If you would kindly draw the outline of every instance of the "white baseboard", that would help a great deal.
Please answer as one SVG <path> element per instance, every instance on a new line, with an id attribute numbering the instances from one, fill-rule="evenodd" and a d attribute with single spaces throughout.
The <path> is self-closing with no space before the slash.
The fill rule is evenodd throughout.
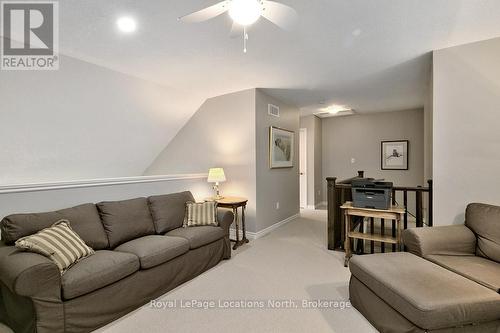
<path id="1" fill-rule="evenodd" d="M 251 240 L 254 240 L 262 237 L 272 232 L 278 228 L 300 217 L 300 214 L 296 214 L 294 215 L 289 217 L 266 228 L 257 232 L 246 232 L 246 237 Z M 236 231 L 233 227 L 230 230 L 230 238 L 232 239 L 236 239 Z M 243 234 L 242 230 L 239 230 L 240 238 L 241 239 Z"/>
<path id="2" fill-rule="evenodd" d="M 317 204 L 313 205 L 308 205 L 303 209 L 314 210 L 322 208 L 325 208 L 327 206 L 327 202 L 325 201 L 321 202 Z"/>
<path id="3" fill-rule="evenodd" d="M 315 209 L 322 208 L 328 207 L 327 206 L 327 201 L 323 201 L 315 205 Z"/>

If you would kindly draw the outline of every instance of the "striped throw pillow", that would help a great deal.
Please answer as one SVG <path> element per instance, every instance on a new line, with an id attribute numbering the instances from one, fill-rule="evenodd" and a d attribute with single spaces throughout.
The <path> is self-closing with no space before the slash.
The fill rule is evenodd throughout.
<path id="1" fill-rule="evenodd" d="M 20 249 L 40 254 L 45 256 L 54 261 L 62 274 L 73 265 L 80 260 L 89 256 L 95 253 L 93 249 L 87 246 L 83 240 L 71 229 L 69 221 L 65 220 L 60 220 L 48 228 L 42 230 L 35 234 L 21 238 L 15 242 L 15 246 Z"/>
<path id="2" fill-rule="evenodd" d="M 207 202 L 199 203 L 187 202 L 186 205 L 186 213 L 185 226 L 189 227 L 198 226 L 218 226 L 217 217 L 217 202 Z"/>

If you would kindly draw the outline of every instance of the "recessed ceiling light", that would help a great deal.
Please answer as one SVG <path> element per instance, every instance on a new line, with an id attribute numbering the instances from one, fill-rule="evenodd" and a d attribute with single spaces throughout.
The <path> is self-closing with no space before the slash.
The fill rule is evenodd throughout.
<path id="1" fill-rule="evenodd" d="M 331 105 L 327 107 L 320 109 L 320 111 L 332 113 L 330 114 L 336 114 L 340 112 L 351 111 L 352 111 L 352 109 L 346 106 L 336 105 Z"/>
<path id="2" fill-rule="evenodd" d="M 137 24 L 136 22 L 132 17 L 124 16 L 125 17 L 120 17 L 116 22 L 118 29 L 122 32 L 127 33 L 131 33 L 137 30 Z"/>

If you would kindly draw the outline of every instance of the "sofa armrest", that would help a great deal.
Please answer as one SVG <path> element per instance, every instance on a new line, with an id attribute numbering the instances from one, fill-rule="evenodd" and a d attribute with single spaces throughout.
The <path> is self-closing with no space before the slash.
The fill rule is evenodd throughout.
<path id="1" fill-rule="evenodd" d="M 50 259 L 35 253 L 21 251 L 12 246 L 0 247 L 0 281 L 14 293 L 20 296 L 31 297 L 37 296 L 40 294 L 45 294 L 50 291 L 60 290 L 61 286 L 61 276 L 58 267 Z"/>
<path id="2" fill-rule="evenodd" d="M 403 231 L 403 241 L 409 252 L 422 257 L 429 255 L 474 255 L 476 247 L 476 236 L 469 228 L 464 225 L 453 225 L 449 226 L 420 228 L 414 228 Z"/>
<path id="3" fill-rule="evenodd" d="M 227 236 L 229 237 L 229 231 L 230 227 L 234 220 L 234 215 L 232 211 L 227 209 L 223 209 L 219 208 L 217 214 L 218 212 L 218 216 L 217 216 L 219 224 L 224 230 Z"/>

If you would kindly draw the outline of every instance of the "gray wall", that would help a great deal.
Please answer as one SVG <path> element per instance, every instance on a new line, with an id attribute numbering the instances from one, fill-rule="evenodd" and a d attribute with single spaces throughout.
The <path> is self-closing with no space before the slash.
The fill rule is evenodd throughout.
<path id="1" fill-rule="evenodd" d="M 414 186 L 423 184 L 423 176 L 424 160 L 423 156 L 424 142 L 423 109 L 383 113 L 365 114 L 352 116 L 327 118 L 323 119 L 323 172 L 325 177 L 336 177 L 340 180 L 356 176 L 358 170 L 364 170 L 367 177 L 382 178 L 401 186 Z M 381 140 L 410 140 L 409 171 L 381 170 Z M 352 165 L 351 158 L 355 158 L 356 162 Z"/>
<path id="2" fill-rule="evenodd" d="M 262 230 L 290 217 L 299 213 L 299 178 L 298 174 L 299 128 L 299 110 L 283 103 L 267 95 L 259 89 L 256 90 L 256 162 L 257 218 L 258 230 Z M 295 132 L 295 144 L 294 167 L 286 169 L 269 169 L 269 126 L 275 126 Z M 268 115 L 268 104 L 270 103 L 280 107 L 280 118 Z M 280 202 L 280 208 L 276 209 L 276 202 Z"/>
<path id="3" fill-rule="evenodd" d="M 247 214 L 247 226 L 249 231 L 253 232 L 257 231 L 256 218 L 256 170 L 255 159 L 256 155 L 255 140 L 255 88 L 239 92 L 208 99 L 160 154 L 146 171 L 145 175 L 208 172 L 210 167 L 223 167 L 228 181 L 220 185 L 222 195 L 229 195 L 242 196 L 249 199 Z M 212 185 L 207 183 L 207 187 Z"/>
<path id="4" fill-rule="evenodd" d="M 324 203 L 324 199 L 323 185 L 324 181 L 323 174 L 323 142 L 322 125 L 322 121 L 319 117 L 314 117 L 315 128 L 314 145 L 314 160 L 315 182 L 315 194 L 314 196 L 316 209 L 319 205 Z"/>
<path id="5" fill-rule="evenodd" d="M 424 180 L 432 179 L 433 177 L 433 114 L 433 76 L 432 63 L 431 65 L 429 79 L 425 94 L 426 98 L 424 106 L 424 158 L 425 162 L 424 175 Z"/>
<path id="6" fill-rule="evenodd" d="M 308 206 L 318 206 L 322 201 L 323 196 L 322 194 L 323 190 L 322 171 L 322 128 L 321 119 L 313 115 L 300 117 L 300 128 L 303 128 L 307 129 L 307 202 Z"/>
<path id="7" fill-rule="evenodd" d="M 57 71 L 1 71 L 0 76 L 0 123 L 2 127 L 0 137 L 0 185 L 33 182 L 60 181 L 131 176 L 140 176 L 193 112 L 182 112 L 172 96 L 171 89 L 83 61 L 61 55 L 61 68 Z"/>
<path id="8" fill-rule="evenodd" d="M 15 213 L 42 212 L 56 210 L 90 202 L 95 203 L 100 201 L 121 200 L 183 191 L 190 190 L 197 199 L 202 199 L 210 193 L 210 189 L 206 183 L 206 179 L 193 179 L 191 180 L 180 180 L 150 183 L 130 184 L 107 186 L 101 186 L 81 188 L 63 189 L 18 193 L 0 194 L 0 219 L 7 215 Z"/>
<path id="9" fill-rule="evenodd" d="M 252 89 L 217 97 L 207 100 L 145 172 L 145 175 L 207 172 L 210 167 L 224 167 L 228 181 L 221 185 L 222 194 L 249 197 L 247 216 L 247 229 L 251 232 L 258 232 L 298 213 L 299 209 L 298 154 L 295 155 L 295 168 L 289 169 L 269 170 L 269 126 L 279 126 L 296 132 L 296 152 L 298 152 L 299 111 L 268 96 L 258 89 Z M 268 102 L 281 107 L 281 118 L 276 118 L 267 114 Z M 280 201 L 280 209 L 276 209 L 275 203 Z"/>
<path id="10" fill-rule="evenodd" d="M 500 38 L 441 50 L 434 52 L 434 77 L 433 88 L 434 110 L 434 135 L 433 168 L 435 187 L 435 224 L 463 223 L 465 206 L 471 202 L 482 202 L 500 205 L 500 178 L 497 173 L 500 168 L 500 53 Z"/>
<path id="11" fill-rule="evenodd" d="M 365 170 L 365 176 L 394 182 L 398 186 L 411 186 L 424 185 L 424 113 L 422 109 L 414 110 L 356 115 L 352 116 L 326 118 L 322 120 L 323 128 L 323 177 L 336 177 L 341 180 L 356 176 L 358 170 Z M 394 170 L 386 171 L 381 170 L 381 141 L 389 140 L 410 140 L 409 171 Z M 411 195 L 409 207 L 410 212 L 414 211 L 413 198 Z M 352 158 L 356 159 L 355 163 L 351 163 Z M 326 187 L 326 181 L 324 181 L 324 190 Z M 402 203 L 400 197 L 397 202 Z"/>

